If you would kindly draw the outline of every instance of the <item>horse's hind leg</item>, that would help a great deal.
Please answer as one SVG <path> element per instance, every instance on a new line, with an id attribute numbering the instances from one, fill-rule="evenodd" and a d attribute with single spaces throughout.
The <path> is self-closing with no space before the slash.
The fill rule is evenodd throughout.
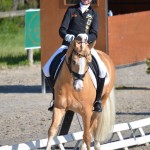
<path id="1" fill-rule="evenodd" d="M 94 140 L 94 149 L 96 150 L 100 150 L 101 149 L 100 142 L 96 140 Z"/>
<path id="2" fill-rule="evenodd" d="M 48 132 L 48 141 L 46 150 L 51 150 L 51 144 L 54 136 L 55 136 L 57 129 L 58 125 L 59 125 L 61 120 L 64 115 L 65 111 L 64 109 L 59 109 L 54 107 L 53 116 L 52 124 L 51 125 Z"/>

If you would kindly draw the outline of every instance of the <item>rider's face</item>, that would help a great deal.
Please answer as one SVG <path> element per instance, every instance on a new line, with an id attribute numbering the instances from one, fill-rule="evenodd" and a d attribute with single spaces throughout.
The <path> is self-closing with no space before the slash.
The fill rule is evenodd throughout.
<path id="1" fill-rule="evenodd" d="M 90 4 L 91 0 L 81 0 L 81 2 L 83 5 L 87 5 Z"/>

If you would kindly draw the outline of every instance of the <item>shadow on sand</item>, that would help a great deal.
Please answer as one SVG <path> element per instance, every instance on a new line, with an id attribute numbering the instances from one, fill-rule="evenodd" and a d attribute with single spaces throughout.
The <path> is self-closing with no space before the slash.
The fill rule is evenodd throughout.
<path id="1" fill-rule="evenodd" d="M 31 86 L 17 85 L 0 85 L 0 93 L 11 93 L 9 94 L 14 93 L 41 93 L 41 86 L 36 86 L 38 85 L 33 86 L 35 85 Z"/>

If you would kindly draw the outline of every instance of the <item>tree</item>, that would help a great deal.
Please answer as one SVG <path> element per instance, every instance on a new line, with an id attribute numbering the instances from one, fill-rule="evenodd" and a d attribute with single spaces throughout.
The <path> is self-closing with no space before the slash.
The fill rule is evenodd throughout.
<path id="1" fill-rule="evenodd" d="M 13 0 L 13 10 L 17 10 L 19 7 L 23 7 L 25 3 L 25 0 Z"/>
<path id="2" fill-rule="evenodd" d="M 29 8 L 39 8 L 40 4 L 40 0 L 25 0 L 26 3 Z"/>
<path id="3" fill-rule="evenodd" d="M 13 0 L 13 10 L 17 10 L 19 8 L 39 8 L 40 6 L 40 0 Z"/>

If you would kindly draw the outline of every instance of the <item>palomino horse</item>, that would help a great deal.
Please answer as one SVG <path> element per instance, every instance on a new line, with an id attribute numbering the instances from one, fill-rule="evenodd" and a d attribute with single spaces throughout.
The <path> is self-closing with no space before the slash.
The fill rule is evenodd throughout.
<path id="1" fill-rule="evenodd" d="M 71 110 L 80 114 L 82 118 L 84 126 L 83 141 L 81 146 L 81 150 L 85 149 L 90 150 L 91 139 L 91 135 L 93 135 L 94 141 L 94 147 L 96 150 L 100 149 L 100 142 L 105 140 L 105 139 L 112 131 L 114 123 L 115 117 L 115 109 L 113 93 L 114 81 L 115 75 L 115 71 L 114 66 L 108 55 L 102 52 L 98 51 L 98 53 L 106 66 L 108 71 L 108 75 L 109 81 L 105 85 L 103 90 L 102 103 L 103 110 L 102 113 L 93 112 L 93 104 L 95 100 L 96 93 L 96 89 L 92 81 L 91 77 L 89 73 L 89 64 L 92 59 L 90 51 L 94 45 L 90 45 L 87 43 L 82 41 L 81 38 L 76 38 L 70 45 L 68 50 L 62 67 L 54 87 L 55 91 L 55 95 L 53 115 L 52 123 L 49 129 L 48 133 L 48 137 L 47 150 L 51 150 L 51 146 L 52 140 L 56 133 L 59 124 L 61 120 L 64 115 L 66 110 Z"/>

